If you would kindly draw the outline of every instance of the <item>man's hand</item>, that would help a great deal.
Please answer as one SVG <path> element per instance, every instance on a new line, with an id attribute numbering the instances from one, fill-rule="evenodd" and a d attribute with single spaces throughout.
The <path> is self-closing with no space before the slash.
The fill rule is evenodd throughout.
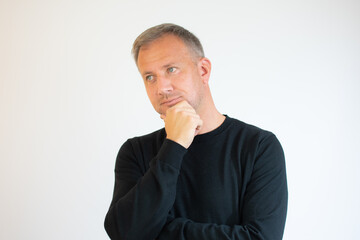
<path id="1" fill-rule="evenodd" d="M 164 120 L 165 124 L 165 129 L 167 134 L 167 138 L 178 143 L 187 149 L 190 146 L 194 138 L 200 130 L 203 123 L 199 115 L 195 111 L 191 105 L 186 101 L 182 101 L 171 107 L 166 111 L 166 115 L 159 116 Z"/>

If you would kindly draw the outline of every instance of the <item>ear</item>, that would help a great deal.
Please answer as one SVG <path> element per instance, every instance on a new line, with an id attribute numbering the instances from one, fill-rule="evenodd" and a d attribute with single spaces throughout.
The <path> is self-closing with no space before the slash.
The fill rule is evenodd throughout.
<path id="1" fill-rule="evenodd" d="M 208 84 L 210 76 L 211 70 L 211 63 L 209 59 L 204 57 L 205 58 L 201 58 L 198 63 L 198 68 L 202 81 L 204 84 Z"/>

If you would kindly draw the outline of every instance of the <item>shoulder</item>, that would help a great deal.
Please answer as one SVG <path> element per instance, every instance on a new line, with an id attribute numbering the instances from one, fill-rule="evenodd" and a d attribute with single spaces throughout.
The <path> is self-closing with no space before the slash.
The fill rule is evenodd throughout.
<path id="1" fill-rule="evenodd" d="M 252 162 L 257 164 L 257 166 L 262 166 L 267 165 L 266 169 L 273 168 L 281 168 L 281 169 L 285 167 L 284 162 L 285 161 L 284 152 L 281 144 L 275 134 L 269 131 L 250 124 L 248 124 L 236 119 L 231 119 L 232 123 L 229 134 L 233 134 L 234 139 L 235 138 L 245 155 L 251 156 Z"/>
<path id="2" fill-rule="evenodd" d="M 126 141 L 130 143 L 133 145 L 156 145 L 160 144 L 160 146 L 166 137 L 166 133 L 164 128 L 162 128 L 151 133 L 140 136 L 138 136 L 131 138 L 130 138 Z"/>
<path id="3" fill-rule="evenodd" d="M 266 149 L 271 148 L 276 149 L 281 152 L 282 148 L 280 143 L 274 133 L 270 132 L 272 131 L 265 130 L 261 128 L 230 117 L 227 117 L 230 123 L 227 130 L 227 138 L 230 139 L 245 151 L 248 152 L 252 152 L 255 154 L 265 150 Z"/>
<path id="4" fill-rule="evenodd" d="M 237 119 L 233 118 L 227 116 L 229 123 L 230 121 L 229 128 L 229 132 L 236 134 L 248 139 L 256 139 L 260 141 L 261 140 L 275 136 L 272 132 L 263 129 L 254 125 L 246 123 Z"/>
<path id="5" fill-rule="evenodd" d="M 121 146 L 118 152 L 116 160 L 116 170 L 123 166 L 127 166 L 130 164 L 136 164 L 140 168 L 141 168 L 143 172 L 147 169 L 150 161 L 156 154 L 159 150 L 166 136 L 165 129 L 161 129 L 148 134 L 127 139 Z"/>
<path id="6" fill-rule="evenodd" d="M 164 128 L 162 128 L 151 133 L 144 135 L 140 136 L 136 136 L 128 139 L 124 142 L 119 151 L 119 153 L 123 152 L 127 152 L 127 153 L 131 152 L 135 155 L 137 155 L 152 152 L 156 152 L 161 146 L 166 137 L 166 133 Z"/>

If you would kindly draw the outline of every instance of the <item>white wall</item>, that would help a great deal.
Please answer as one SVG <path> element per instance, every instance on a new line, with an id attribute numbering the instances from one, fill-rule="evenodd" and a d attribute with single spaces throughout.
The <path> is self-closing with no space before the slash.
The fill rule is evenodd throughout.
<path id="1" fill-rule="evenodd" d="M 103 227 L 103 220 L 112 196 L 114 163 L 118 149 L 127 138 L 148 133 L 163 126 L 162 122 L 148 101 L 139 75 L 130 54 L 131 45 L 136 36 L 148 27 L 165 22 L 177 23 L 194 32 L 202 41 L 207 55 L 213 62 L 211 85 L 218 109 L 223 113 L 274 132 L 282 143 L 286 155 L 289 191 L 289 208 L 284 240 L 307 239 L 360 239 L 358 222 L 360 195 L 359 191 L 360 143 L 360 4 L 359 0 L 251 1 L 168 1 L 162 0 L 146 1 L 92 0 L 88 1 L 0 0 L 0 239 L 12 240 L 35 239 L 108 239 Z"/>

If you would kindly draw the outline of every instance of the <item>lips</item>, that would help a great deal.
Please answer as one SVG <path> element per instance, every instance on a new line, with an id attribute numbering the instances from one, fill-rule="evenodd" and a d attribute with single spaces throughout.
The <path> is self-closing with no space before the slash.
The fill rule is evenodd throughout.
<path id="1" fill-rule="evenodd" d="M 176 97 L 178 98 L 175 98 L 161 102 L 161 105 L 172 106 L 176 104 L 181 101 L 181 97 Z"/>

